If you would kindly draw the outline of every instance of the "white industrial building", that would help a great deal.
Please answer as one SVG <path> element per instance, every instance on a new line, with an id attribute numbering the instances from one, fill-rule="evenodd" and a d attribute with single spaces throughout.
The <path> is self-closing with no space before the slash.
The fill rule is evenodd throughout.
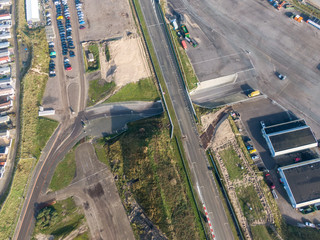
<path id="1" fill-rule="evenodd" d="M 291 153 L 308 149 L 313 148 L 318 146 L 317 140 L 316 140 L 314 135 L 310 128 L 303 119 L 298 119 L 300 120 L 296 120 L 270 126 L 264 126 L 262 129 L 262 134 L 266 141 L 270 151 L 273 157 Z"/>
<path id="2" fill-rule="evenodd" d="M 35 23 L 40 21 L 39 0 L 26 0 L 26 19 L 28 24 L 30 24 Z"/>
<path id="3" fill-rule="evenodd" d="M 11 20 L 11 14 L 7 13 L 5 14 L 1 14 L 0 16 L 0 20 Z"/>
<path id="4" fill-rule="evenodd" d="M 6 66 L 4 67 L 0 67 L 0 75 L 6 75 L 10 74 L 11 71 L 10 66 Z"/>
<path id="5" fill-rule="evenodd" d="M 9 32 L 4 32 L 0 34 L 0 39 L 2 40 L 3 39 L 7 39 L 11 38 L 11 33 Z"/>

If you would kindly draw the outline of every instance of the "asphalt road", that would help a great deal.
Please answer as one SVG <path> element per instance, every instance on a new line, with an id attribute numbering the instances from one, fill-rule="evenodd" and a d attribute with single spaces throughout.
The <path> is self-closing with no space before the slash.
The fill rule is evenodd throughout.
<path id="1" fill-rule="evenodd" d="M 201 202 L 206 206 L 216 239 L 225 239 L 227 240 L 234 239 L 220 198 L 212 174 L 208 169 L 209 164 L 203 148 L 201 146 L 194 119 L 191 110 L 187 94 L 183 86 L 182 80 L 179 76 L 177 66 L 174 61 L 173 53 L 169 47 L 169 43 L 165 33 L 164 25 L 157 7 L 153 1 L 147 0 L 140 0 L 141 7 L 156 54 L 171 98 L 182 135 L 184 136 L 183 143 L 192 177 L 194 188 L 198 191 Z"/>
<path id="2" fill-rule="evenodd" d="M 138 105 L 137 103 L 128 103 L 127 108 L 125 104 L 121 104 L 117 108 L 117 104 L 113 107 L 113 111 L 110 111 L 110 104 L 103 110 L 104 106 L 99 106 L 97 111 L 93 108 L 90 109 L 89 113 L 84 112 L 80 112 L 76 118 L 68 125 L 60 124 L 55 132 L 50 139 L 43 151 L 41 157 L 32 177 L 29 189 L 26 195 L 25 200 L 13 239 L 20 239 L 22 240 L 29 239 L 31 236 L 35 221 L 34 217 L 36 204 L 40 195 L 45 193 L 53 175 L 55 169 L 60 160 L 62 160 L 66 153 L 82 138 L 90 134 L 90 128 L 95 128 L 94 124 L 90 124 L 90 121 L 100 118 L 108 117 L 112 118 L 121 116 L 121 119 L 127 119 L 127 122 L 134 120 L 131 115 L 137 115 L 140 119 L 144 117 L 149 117 L 163 113 L 161 102 L 155 103 L 142 102 Z M 147 106 L 151 106 L 151 111 Z M 84 127 L 82 121 L 86 123 Z"/>

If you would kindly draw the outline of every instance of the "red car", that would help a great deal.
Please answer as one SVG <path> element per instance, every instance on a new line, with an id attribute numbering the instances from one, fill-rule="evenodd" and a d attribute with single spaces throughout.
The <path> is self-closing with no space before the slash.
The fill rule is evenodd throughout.
<path id="1" fill-rule="evenodd" d="M 267 184 L 270 188 L 271 190 L 275 189 L 275 185 L 273 184 L 272 179 L 270 173 L 266 173 L 265 176 L 265 180 Z"/>
<path id="2" fill-rule="evenodd" d="M 71 65 L 70 67 L 67 67 L 66 69 L 67 71 L 71 71 L 72 69 Z"/>

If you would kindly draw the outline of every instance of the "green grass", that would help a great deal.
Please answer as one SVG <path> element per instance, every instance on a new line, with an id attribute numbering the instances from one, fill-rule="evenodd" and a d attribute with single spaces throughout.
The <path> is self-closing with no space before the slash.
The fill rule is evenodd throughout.
<path id="1" fill-rule="evenodd" d="M 250 185 L 246 187 L 240 187 L 236 188 L 237 195 L 243 212 L 249 223 L 251 223 L 255 220 L 259 220 L 263 218 L 265 215 L 263 211 L 264 210 L 260 200 L 258 197 L 257 193 L 255 190 L 253 185 Z M 251 206 L 252 210 L 249 210 Z"/>
<path id="2" fill-rule="evenodd" d="M 273 239 L 270 235 L 268 231 L 266 226 L 264 225 L 257 225 L 255 226 L 251 226 L 251 230 L 252 234 L 254 240 L 273 240 Z"/>
<path id="3" fill-rule="evenodd" d="M 98 44 L 90 44 L 88 48 L 89 52 L 91 52 L 92 53 L 94 57 L 94 61 L 92 62 L 88 62 L 87 65 L 88 68 L 87 69 L 88 72 L 92 72 L 97 70 L 100 69 L 99 51 L 99 47 Z"/>
<path id="4" fill-rule="evenodd" d="M 80 235 L 79 235 L 72 240 L 89 240 L 90 239 L 89 234 L 90 233 L 86 232 L 84 233 Z"/>
<path id="5" fill-rule="evenodd" d="M 230 147 L 220 152 L 219 153 L 219 154 L 224 162 L 225 165 L 227 169 L 230 179 L 230 180 L 234 180 L 239 179 L 240 181 L 243 177 L 243 174 L 245 170 L 240 167 L 241 166 L 243 165 L 241 160 L 233 148 L 233 147 L 230 146 Z"/>
<path id="6" fill-rule="evenodd" d="M 56 168 L 49 187 L 52 191 L 56 191 L 64 188 L 68 186 L 74 178 L 76 169 L 75 156 L 75 151 L 76 150 L 72 149 L 67 154 L 64 159 L 60 162 Z"/>
<path id="7" fill-rule="evenodd" d="M 167 122 L 161 117 L 157 118 L 148 119 L 129 124 L 129 130 L 118 138 L 118 140 L 113 140 L 106 145 L 107 159 L 109 160 L 112 171 L 119 179 L 116 183 L 119 190 L 120 196 L 124 197 L 125 187 L 128 181 L 135 180 L 139 180 L 131 185 L 131 189 L 136 199 L 145 211 L 147 215 L 169 238 L 184 239 L 200 239 L 197 224 L 190 197 L 187 193 L 185 181 L 182 177 L 184 174 L 179 164 L 179 158 L 176 153 L 173 142 L 170 141 L 167 125 Z"/>
<path id="8" fill-rule="evenodd" d="M 33 165 L 33 159 L 21 159 L 16 167 L 16 170 L 12 184 L 10 192 L 4 204 L 1 209 L 0 216 L 0 220 L 2 223 L 0 226 L 0 239 L 9 239 L 14 230 L 15 226 L 15 222 L 18 216 L 19 211 L 20 207 L 20 203 L 23 199 L 22 198 L 27 181 Z"/>
<path id="9" fill-rule="evenodd" d="M 78 228 L 84 221 L 84 215 L 81 208 L 76 206 L 75 202 L 72 198 L 68 198 L 68 199 L 60 201 L 51 206 L 42 209 L 43 212 L 49 209 L 53 213 L 50 221 L 48 221 L 46 226 L 43 225 L 46 216 L 40 218 L 41 212 L 38 214 L 33 236 L 39 233 L 48 234 L 52 235 L 56 238 L 64 238 L 74 230 Z M 78 238 L 81 239 L 88 239 L 88 235 L 87 238 Z"/>
<path id="10" fill-rule="evenodd" d="M 188 56 L 186 52 L 181 45 L 179 41 L 179 38 L 174 30 L 169 26 L 168 28 L 169 32 L 171 35 L 171 39 L 173 43 L 178 59 L 180 67 L 183 73 L 186 84 L 189 90 L 191 90 L 197 87 L 198 82 L 199 82 L 193 68 Z M 192 47 L 192 46 L 188 44 L 188 47 Z"/>
<path id="11" fill-rule="evenodd" d="M 87 104 L 88 106 L 92 106 L 93 105 L 106 96 L 111 92 L 112 92 L 116 85 L 115 84 L 112 80 L 112 82 L 106 82 L 103 80 L 101 80 L 97 79 L 99 80 L 93 80 L 89 82 L 88 102 Z"/>
<path id="12" fill-rule="evenodd" d="M 96 143 L 94 143 L 95 152 L 99 161 L 100 161 L 108 166 L 110 166 L 109 164 L 109 160 L 108 160 L 106 155 L 106 151 L 104 147 L 104 142 L 100 141 Z"/>
<path id="13" fill-rule="evenodd" d="M 159 96 L 157 89 L 154 82 L 153 82 L 152 78 L 145 78 L 136 83 L 130 83 L 121 88 L 121 89 L 108 99 L 104 102 L 110 103 L 113 102 L 134 101 L 155 101 L 160 99 Z"/>
<path id="14" fill-rule="evenodd" d="M 300 11 L 305 14 L 310 16 L 314 16 L 315 17 L 320 18 L 320 10 L 310 5 L 306 4 L 302 4 L 297 0 L 289 0 L 294 6 L 296 10 Z"/>
<path id="15" fill-rule="evenodd" d="M 35 145 L 39 148 L 34 150 L 36 151 L 35 154 L 36 158 L 38 158 L 40 157 L 41 151 L 51 136 L 53 132 L 57 127 L 58 126 L 58 122 L 53 120 L 41 117 L 38 118 L 37 131 L 37 141 Z"/>

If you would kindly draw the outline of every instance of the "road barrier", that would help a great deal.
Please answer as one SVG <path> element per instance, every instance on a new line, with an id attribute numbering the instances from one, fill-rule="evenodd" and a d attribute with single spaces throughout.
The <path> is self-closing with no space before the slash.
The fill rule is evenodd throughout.
<path id="1" fill-rule="evenodd" d="M 198 120 L 195 109 L 194 108 L 190 97 L 189 94 L 187 87 L 185 83 L 185 81 L 181 70 L 180 67 L 177 56 L 176 55 L 173 45 L 167 25 L 165 20 L 164 15 L 161 8 L 159 4 L 156 4 L 161 15 L 163 22 L 165 30 L 168 40 L 170 44 L 171 51 L 172 51 L 174 56 L 175 62 L 179 72 L 179 74 L 182 80 L 182 83 L 186 92 L 190 107 L 191 107 L 193 113 L 194 119 L 195 117 L 196 122 L 198 122 Z"/>

